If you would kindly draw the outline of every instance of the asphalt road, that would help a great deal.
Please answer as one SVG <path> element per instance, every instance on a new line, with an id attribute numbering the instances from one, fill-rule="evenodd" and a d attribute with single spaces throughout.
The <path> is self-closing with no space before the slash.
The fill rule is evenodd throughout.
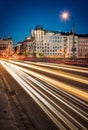
<path id="1" fill-rule="evenodd" d="M 5 77 L 9 82 L 9 86 L 13 86 L 17 96 L 18 101 L 19 100 L 24 112 L 25 112 L 28 117 L 28 122 L 30 122 L 31 129 L 40 130 L 87 130 L 88 126 L 88 97 L 88 68 L 78 67 L 65 65 L 61 65 L 45 63 L 38 63 L 24 62 L 24 63 L 13 61 L 1 61 L 2 66 L 11 74 L 9 76 L 5 75 Z M 15 85 L 18 84 L 20 85 Z"/>

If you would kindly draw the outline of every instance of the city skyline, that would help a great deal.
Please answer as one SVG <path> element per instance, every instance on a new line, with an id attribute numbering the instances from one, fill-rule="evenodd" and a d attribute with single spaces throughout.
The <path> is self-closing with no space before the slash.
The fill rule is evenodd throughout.
<path id="1" fill-rule="evenodd" d="M 71 31 L 72 27 L 72 22 L 71 18 L 67 21 L 62 20 L 60 16 L 61 12 L 66 11 L 64 10 L 69 11 L 70 15 L 75 18 L 74 19 L 75 29 L 75 33 L 82 34 L 88 34 L 88 28 L 87 30 L 88 24 L 88 13 L 87 15 L 88 10 L 87 5 L 88 5 L 88 1 L 86 0 L 78 0 L 74 2 L 75 1 L 65 0 L 61 1 L 57 0 L 31 0 L 27 0 L 23 1 L 19 0 L 11 1 L 12 0 L 5 1 L 7 0 L 1 0 L 0 7 L 0 17 L 1 15 L 0 22 L 0 37 L 6 37 L 11 36 L 13 39 L 15 44 L 20 41 L 23 41 L 25 37 L 30 35 L 30 29 L 34 29 L 37 25 L 40 25 L 45 29 L 57 31 L 67 32 Z"/>

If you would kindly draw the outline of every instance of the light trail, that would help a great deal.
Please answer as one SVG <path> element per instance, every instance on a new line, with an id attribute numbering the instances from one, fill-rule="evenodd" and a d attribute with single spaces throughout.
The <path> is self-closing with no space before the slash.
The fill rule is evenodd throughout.
<path id="1" fill-rule="evenodd" d="M 23 66 L 29 67 L 34 69 L 40 70 L 44 72 L 47 72 L 51 74 L 54 74 L 54 75 L 61 76 L 61 77 L 68 78 L 68 79 L 74 80 L 74 81 L 80 82 L 80 83 L 83 83 L 88 85 L 88 80 L 82 79 L 82 78 L 75 77 L 71 75 L 64 74 L 60 73 L 59 71 L 53 70 L 54 69 L 46 68 L 45 70 L 44 67 L 40 67 L 40 66 L 34 66 L 35 65 L 25 64 L 25 63 L 13 62 L 12 60 L 11 63 L 15 63 L 19 65 L 23 65 Z M 87 71 L 83 71 L 84 72 L 88 73 Z M 78 70 L 75 70 L 75 71 L 78 71 Z M 45 64 L 44 66 L 46 66 Z M 52 66 L 55 67 L 55 66 Z M 58 67 L 57 68 L 58 68 Z M 80 70 L 79 71 L 80 71 Z M 82 70 L 81 70 L 82 71 Z"/>
<path id="2" fill-rule="evenodd" d="M 78 123 L 81 127 L 85 129 L 80 123 L 71 116 L 65 111 L 54 102 L 43 93 L 37 88 L 28 81 L 30 80 L 27 80 L 27 79 L 31 79 L 31 81 L 32 81 L 37 84 L 40 88 L 44 89 L 44 90 L 55 98 L 61 101 L 62 102 L 68 107 L 72 110 L 74 111 L 86 120 L 87 120 L 87 118 L 88 114 L 84 112 L 79 108 L 77 108 L 78 110 L 74 109 L 73 107 L 75 107 L 76 109 L 76 107 L 71 104 L 70 101 L 68 104 L 67 102 L 69 101 L 65 100 L 65 102 L 63 98 L 63 100 L 58 97 L 58 95 L 55 95 L 57 94 L 49 89 L 47 88 L 49 87 L 44 87 L 46 86 L 41 83 L 37 81 L 31 77 L 26 75 L 27 78 L 26 80 L 25 78 L 25 81 L 29 83 L 29 85 L 30 83 L 32 87 L 36 89 L 35 90 L 39 92 L 39 94 L 40 92 L 42 96 L 43 94 L 44 98 L 45 98 L 50 102 L 55 105 L 55 109 L 57 107 L 58 108 L 69 117 L 76 123 Z M 86 117 L 79 112 L 80 111 L 86 114 Z M 68 127 L 69 125 L 69 121 L 66 121 L 65 123 L 67 124 L 67 122 L 68 122 Z M 65 118 L 65 117 L 61 119 L 67 120 Z M 61 118 L 61 113 L 60 115 L 59 113 L 60 117 L 58 118 Z M 70 124 L 71 126 L 71 121 Z M 72 107 L 70 106 L 74 106 Z M 71 127 L 72 129 L 72 126 Z"/>
<path id="3" fill-rule="evenodd" d="M 60 95 L 56 95 L 56 93 L 54 93 L 49 87 L 47 87 L 38 81 L 26 74 L 24 74 L 24 77 L 25 77 L 30 80 L 37 84 L 41 88 L 59 100 L 59 98 L 63 98 Z M 82 104 L 87 107 L 88 105 L 86 106 L 86 104 L 83 102 L 72 96 L 72 95 L 70 95 L 69 94 L 63 91 L 64 94 L 67 95 L 67 97 L 69 96 L 75 100 L 76 100 Z M 68 102 L 68 104 L 70 104 L 70 106 L 69 107 L 73 105 L 71 103 L 66 100 L 66 101 L 64 101 L 64 104 L 67 106 L 66 102 Z M 84 113 L 84 114 L 88 114 L 81 110 L 80 108 L 77 108 L 78 109 L 78 111 L 81 111 L 82 113 Z M 21 77 L 21 73 L 22 73 L 23 76 L 23 73 L 18 71 L 16 72 Z M 63 100 L 65 100 L 64 97 Z M 73 107 L 70 108 L 73 109 Z M 50 86 L 52 86 L 51 84 Z M 74 106 L 76 108 L 76 106 Z M 74 111 L 75 111 L 75 108 Z M 59 96 L 59 98 L 58 97 Z M 28 82 L 28 81 L 27 82 Z M 61 91 L 61 90 L 60 90 Z M 56 95 L 56 96 L 55 95 Z M 60 100 L 61 101 L 61 100 Z"/>
<path id="4" fill-rule="evenodd" d="M 24 68 L 17 66 L 16 67 L 25 72 L 30 74 L 31 75 L 35 77 L 37 77 L 46 82 L 48 82 L 55 86 L 56 86 L 61 89 L 65 91 L 78 97 L 82 99 L 83 100 L 88 101 L 88 93 L 83 91 L 76 88 L 74 87 L 76 86 L 66 84 L 54 79 L 44 75 L 40 74 L 37 73 L 30 70 L 28 70 Z M 11 64 L 9 63 L 8 63 L 9 65 Z M 20 64 L 19 62 L 18 64 Z M 14 64 L 13 66 L 15 66 Z"/>
<path id="5" fill-rule="evenodd" d="M 62 98 L 61 96 L 57 94 L 50 89 L 48 88 L 50 87 L 47 87 L 41 83 L 30 76 L 26 74 L 23 74 L 23 72 L 21 72 L 17 71 L 17 73 L 21 78 L 21 75 L 25 75 L 24 76 L 26 79 L 25 79 L 29 84 L 29 81 L 27 79 L 28 79 L 34 82 L 35 83 L 41 88 L 45 91 L 50 94 L 54 97 L 64 103 L 64 104 L 76 112 L 79 113 L 79 115 L 81 115 L 84 119 L 85 118 L 85 120 L 88 119 L 83 116 L 83 114 L 82 116 L 81 113 L 82 113 L 83 113 L 86 115 L 88 115 L 88 114 L 83 111 L 79 108 L 78 109 L 75 105 L 74 107 L 76 108 L 74 110 L 72 103 L 69 102 L 63 98 L 63 100 L 61 99 L 61 101 L 60 98 Z M 79 100 L 78 99 L 79 102 L 87 107 L 88 105 L 86 106 L 87 105 L 83 102 Z M 66 96 L 66 92 L 64 92 L 65 94 Z M 77 100 L 77 98 L 74 99 Z M 79 110 L 80 111 L 82 112 L 80 113 Z M 69 96 L 71 96 L 70 94 Z M 77 112 L 76 110 L 77 108 Z M 36 90 L 36 87 L 35 88 Z M 42 95 L 43 95 L 43 94 L 42 93 Z M 59 98 L 58 99 L 58 97 L 59 97 Z M 64 102 L 64 100 L 65 100 L 65 101 Z M 67 102 L 68 102 L 68 103 L 67 104 Z M 68 105 L 69 104 L 71 105 Z M 72 107 L 71 108 L 71 106 L 72 106 Z"/>
<path id="6" fill-rule="evenodd" d="M 29 63 L 35 65 L 39 65 L 49 67 L 51 66 L 53 68 L 58 68 L 62 69 L 75 71 L 79 72 L 88 73 L 88 68 L 84 67 L 73 66 L 72 64 L 72 66 L 68 65 L 59 64 L 51 63 L 41 62 L 37 62 L 33 63 L 35 62 L 24 61 L 24 63 Z M 13 62 L 12 60 L 11 62 Z"/>
<path id="7" fill-rule="evenodd" d="M 80 127 L 81 128 L 85 130 L 86 130 L 86 128 L 72 117 L 61 108 L 49 98 L 34 86 L 32 84 L 30 85 L 30 84 L 29 80 L 26 79 L 29 79 L 34 81 L 35 83 L 36 81 L 39 86 L 42 86 L 42 88 L 45 86 L 34 79 L 32 78 L 30 79 L 30 76 L 20 71 L 20 70 L 24 71 L 23 67 L 21 70 L 21 67 L 17 67 L 16 65 L 6 64 L 8 63 L 4 64 L 6 63 L 3 64 L 1 61 L 2 64 L 10 73 L 19 83 L 31 96 L 40 106 L 48 115 L 58 127 L 59 128 L 62 130 L 62 129 L 65 130 L 65 127 L 57 120 L 58 119 L 54 117 L 52 113 L 50 113 L 50 112 L 47 108 L 47 107 L 55 114 L 57 114 L 55 115 L 59 117 L 57 118 L 59 118 L 66 124 L 67 124 L 70 129 L 75 130 L 73 129 L 78 130 L 78 128 L 72 123 L 56 109 L 56 107 L 60 109 L 62 111 L 68 116 L 75 122 L 77 122 L 77 123 Z M 56 94 L 53 94 L 49 91 L 46 89 L 43 90 L 45 90 L 53 96 L 56 98 L 59 96 L 54 96 Z M 84 118 L 86 119 L 84 120 L 88 119 L 85 117 L 81 115 L 83 114 L 79 114 L 79 112 L 76 113 L 78 114 Z M 58 98 L 58 100 L 59 100 L 65 104 L 68 105 L 65 102 Z M 45 104 L 47 106 L 46 108 L 43 104 Z M 34 87 L 36 90 L 36 91 L 32 88 Z M 70 107 L 72 109 L 69 105 L 67 106 Z M 32 86 L 33 87 L 29 87 L 31 86 Z M 50 104 L 52 103 L 53 105 Z M 41 102 L 42 100 L 42 103 Z"/>
<path id="8" fill-rule="evenodd" d="M 11 68 L 10 70 L 8 66 L 7 68 L 7 64 L 6 66 L 5 64 L 1 62 L 1 63 L 6 69 L 13 77 L 24 89 L 37 103 L 44 111 L 53 121 L 61 130 L 64 129 L 62 130 L 66 130 L 64 126 L 63 128 L 63 126 L 52 114 L 40 101 L 41 98 L 42 101 L 42 98 L 38 95 L 37 95 L 39 98 L 39 100 L 35 95 L 38 93 L 32 89 L 26 82 L 25 83 L 23 79 L 22 79 L 12 71 L 11 72 Z M 45 100 L 45 98 L 43 102 L 47 103 Z M 10 67 L 11 67 L 11 66 L 10 65 Z M 15 68 L 15 70 L 16 70 L 16 69 Z M 17 71 L 17 73 L 18 73 L 18 72 Z M 48 105 L 49 107 L 49 104 Z"/>

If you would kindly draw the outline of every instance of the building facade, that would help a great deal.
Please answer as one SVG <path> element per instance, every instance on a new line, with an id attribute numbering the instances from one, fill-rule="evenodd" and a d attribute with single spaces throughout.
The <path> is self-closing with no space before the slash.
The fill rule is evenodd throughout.
<path id="1" fill-rule="evenodd" d="M 73 43 L 73 37 L 72 33 L 62 33 L 61 31 L 61 33 L 53 31 L 44 30 L 41 26 L 37 26 L 34 30 L 31 30 L 31 36 L 35 38 L 35 46 L 36 54 L 38 57 L 40 53 L 41 54 L 45 57 L 56 58 L 71 58 L 72 56 L 72 50 L 71 52 Z M 75 57 L 78 57 L 78 45 L 77 47 L 78 43 L 78 36 L 74 36 L 75 46 L 76 48 Z"/>
<path id="2" fill-rule="evenodd" d="M 18 42 L 17 45 L 17 54 L 24 54 L 26 56 L 32 56 L 34 52 L 35 48 L 35 39 L 34 38 L 29 36 L 28 38 L 27 36 L 23 42 Z"/>
<path id="3" fill-rule="evenodd" d="M 88 58 L 88 35 L 78 35 L 79 39 L 78 46 L 78 58 Z"/>
<path id="4" fill-rule="evenodd" d="M 18 52 L 22 52 L 24 54 L 28 56 L 44 57 L 51 58 L 88 58 L 88 35 L 82 35 L 74 34 L 74 36 L 72 32 L 70 33 L 60 32 L 45 30 L 40 26 L 38 26 L 33 30 L 31 30 L 30 34 L 32 34 L 28 37 L 26 37 L 24 41 L 17 44 L 18 48 Z"/>
<path id="5" fill-rule="evenodd" d="M 7 39 L 1 38 L 0 41 L 0 57 L 5 57 L 10 56 L 14 53 L 13 44 L 13 40 L 10 38 L 5 38 Z"/>

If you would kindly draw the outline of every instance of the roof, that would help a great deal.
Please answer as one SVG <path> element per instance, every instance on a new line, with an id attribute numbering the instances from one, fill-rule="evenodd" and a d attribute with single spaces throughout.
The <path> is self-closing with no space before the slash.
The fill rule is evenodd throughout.
<path id="1" fill-rule="evenodd" d="M 43 30 L 42 26 L 38 25 L 39 26 L 36 26 L 35 30 Z"/>
<path id="2" fill-rule="evenodd" d="M 36 39 L 33 37 L 29 38 L 31 39 L 26 38 L 24 41 L 25 42 L 32 42 Z"/>
<path id="3" fill-rule="evenodd" d="M 71 32 L 64 32 L 54 31 L 48 30 L 44 30 L 46 34 L 47 33 L 52 33 L 64 35 L 71 35 L 73 33 Z"/>
<path id="4" fill-rule="evenodd" d="M 88 34 L 75 34 L 79 37 L 88 37 Z"/>

